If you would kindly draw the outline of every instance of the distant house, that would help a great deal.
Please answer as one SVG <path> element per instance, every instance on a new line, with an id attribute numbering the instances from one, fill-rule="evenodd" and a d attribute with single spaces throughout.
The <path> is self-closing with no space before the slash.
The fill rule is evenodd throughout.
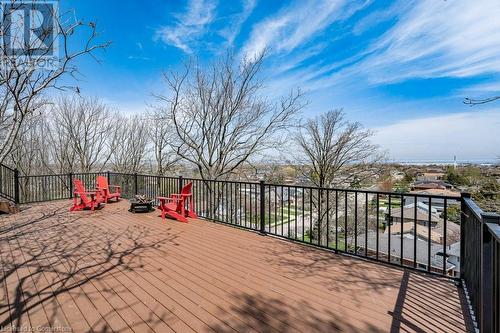
<path id="1" fill-rule="evenodd" d="M 434 181 L 443 180 L 445 176 L 445 174 L 446 173 L 437 171 L 438 172 L 426 172 L 420 173 L 417 177 L 417 181 Z"/>
<path id="2" fill-rule="evenodd" d="M 451 197 L 460 198 L 461 196 L 460 192 L 455 191 L 447 189 L 427 189 L 423 190 L 415 190 L 408 192 L 411 194 L 415 194 L 420 195 L 420 194 L 424 195 L 441 196 L 446 196 Z"/>
<path id="3" fill-rule="evenodd" d="M 453 187 L 454 186 L 442 180 L 417 180 L 412 184 L 411 189 L 414 190 L 419 190 L 438 189 L 452 189 Z"/>
<path id="4" fill-rule="evenodd" d="M 412 223 L 416 220 L 417 224 L 424 226 L 427 226 L 430 220 L 431 227 L 436 227 L 438 223 L 442 222 L 442 219 L 435 214 L 433 214 L 431 209 L 431 213 L 430 215 L 427 207 L 427 211 L 421 207 L 417 203 L 416 216 L 414 206 L 404 206 L 402 210 L 399 208 L 395 208 L 391 209 L 390 216 L 386 213 L 386 221 L 392 224 L 397 223 Z"/>
<path id="5" fill-rule="evenodd" d="M 447 189 L 426 189 L 424 190 L 413 190 L 409 192 L 410 194 L 417 195 L 417 201 L 420 203 L 426 203 L 428 206 L 428 199 L 425 195 L 442 196 L 453 197 L 458 200 L 447 200 L 447 206 L 455 205 L 459 204 L 459 200 L 462 195 L 458 192 Z M 437 197 L 433 197 L 431 201 L 431 206 L 439 212 L 444 212 L 444 199 Z M 415 200 L 415 196 L 406 196 L 404 199 L 404 206 L 408 205 L 413 204 Z M 424 195 L 424 197 L 418 197 L 418 195 Z"/>
<path id="6" fill-rule="evenodd" d="M 402 235 L 400 234 L 409 235 L 424 240 L 428 240 L 429 236 L 432 243 L 440 244 L 444 244 L 444 239 L 446 236 L 447 244 L 451 244 L 459 241 L 460 237 L 460 227 L 458 224 L 451 222 L 447 223 L 446 228 L 446 234 L 444 228 L 444 221 L 431 228 L 420 224 L 416 224 L 413 222 L 399 223 L 391 225 L 390 232 L 393 235 Z M 384 233 L 389 233 L 389 229 L 387 226 Z"/>
<path id="7" fill-rule="evenodd" d="M 417 205 L 418 209 L 420 209 L 428 213 L 430 208 L 431 213 L 434 214 L 438 214 L 438 210 L 437 209 L 433 207 L 429 208 L 429 205 L 426 203 L 419 201 L 418 200 Z M 406 204 L 406 201 L 404 204 L 404 208 L 414 208 L 414 204 L 413 201 L 410 203 Z"/>
<path id="8" fill-rule="evenodd" d="M 401 235 L 390 235 L 386 233 L 378 234 L 371 230 L 367 235 L 367 251 L 369 256 L 374 256 L 378 251 L 379 259 L 383 260 L 387 260 L 390 252 L 390 261 L 412 267 L 414 264 L 417 268 L 425 270 L 430 269 L 430 271 L 441 273 L 443 268 L 443 245 L 431 243 L 430 252 L 430 263 L 429 261 L 428 242 L 417 237 L 416 239 L 410 234 L 402 235 L 403 243 L 403 247 L 401 249 Z M 457 268 L 451 260 L 447 250 L 447 259 L 445 263 L 446 274 L 450 276 L 455 276 Z M 363 244 L 365 241 L 365 234 L 358 234 L 358 244 Z M 388 247 L 389 241 L 390 236 L 390 251 Z"/>

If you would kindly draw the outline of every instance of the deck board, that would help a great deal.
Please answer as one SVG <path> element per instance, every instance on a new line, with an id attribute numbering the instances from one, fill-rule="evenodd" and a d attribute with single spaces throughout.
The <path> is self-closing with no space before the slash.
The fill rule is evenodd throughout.
<path id="1" fill-rule="evenodd" d="M 135 214 L 127 212 L 127 201 L 110 204 L 100 211 L 68 212 L 69 201 L 58 201 L 33 205 L 16 215 L 0 216 L 0 326 L 12 325 L 23 328 L 41 326 L 75 332 L 362 332 L 432 331 L 465 332 L 470 325 L 464 310 L 462 290 L 447 280 L 415 272 L 357 259 L 203 220 L 192 220 L 187 224 L 159 218 L 157 213 Z"/>

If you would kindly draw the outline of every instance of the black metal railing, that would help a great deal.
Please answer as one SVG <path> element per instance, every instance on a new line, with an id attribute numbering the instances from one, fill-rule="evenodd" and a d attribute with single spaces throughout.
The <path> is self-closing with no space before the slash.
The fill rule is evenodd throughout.
<path id="1" fill-rule="evenodd" d="M 122 197 L 129 198 L 136 194 L 143 194 L 153 198 L 180 191 L 181 187 L 188 182 L 193 182 L 194 204 L 200 217 L 253 230 L 331 250 L 451 277 L 458 277 L 458 260 L 449 260 L 449 251 L 455 252 L 460 240 L 460 228 L 457 220 L 453 221 L 448 218 L 448 211 L 452 209 L 459 210 L 460 198 L 451 197 L 359 190 L 323 188 L 307 186 L 272 184 L 261 182 L 248 182 L 160 176 L 132 173 L 108 172 L 98 173 L 77 173 L 42 175 L 23 175 L 14 177 L 19 195 L 17 202 L 22 204 L 71 198 L 73 193 L 72 178 L 80 178 L 89 191 L 95 188 L 97 175 L 107 176 L 111 185 L 121 185 Z"/>
<path id="2" fill-rule="evenodd" d="M 459 205 L 459 197 L 441 197 L 359 190 L 320 188 L 291 185 L 263 184 L 265 205 L 261 229 L 270 234 L 340 252 L 441 275 L 456 277 L 458 272 L 455 265 L 447 259 L 450 246 L 456 247 L 460 239 L 459 226 L 447 218 L 449 208 Z"/>
<path id="3" fill-rule="evenodd" d="M 10 168 L 0 163 L 0 198 L 6 199 L 10 201 L 17 202 L 19 201 L 19 195 L 18 191 L 19 187 L 17 183 L 18 177 L 18 171 Z"/>
<path id="4" fill-rule="evenodd" d="M 92 190 L 96 188 L 96 180 L 98 175 L 106 175 L 106 173 L 70 173 L 66 174 L 27 175 L 18 175 L 19 193 L 20 193 L 18 203 L 22 204 L 58 200 L 72 198 L 73 194 L 73 178 L 77 178 L 80 179 L 88 190 Z"/>
<path id="5" fill-rule="evenodd" d="M 472 307 L 474 319 L 480 330 L 484 332 L 500 332 L 500 219 L 500 215 L 483 212 L 467 194 L 462 199 L 462 220 L 461 224 L 462 230 L 461 257 L 461 277 Z"/>
<path id="6" fill-rule="evenodd" d="M 193 201 L 198 215 L 202 218 L 252 230 L 342 253 L 455 279 L 462 281 L 467 291 L 477 324 L 486 332 L 499 332 L 500 250 L 500 216 L 482 212 L 466 193 L 460 197 L 347 189 L 323 188 L 308 186 L 273 184 L 262 182 L 248 182 L 160 176 L 132 173 L 119 173 L 115 172 L 42 175 L 21 175 L 15 170 L 0 166 L 0 195 L 17 203 L 28 203 L 71 198 L 73 193 L 72 178 L 80 178 L 89 190 L 95 188 L 97 175 L 107 176 L 110 184 L 121 186 L 122 196 L 127 199 L 136 194 L 143 194 L 153 198 L 179 192 L 184 184 L 193 182 Z"/>

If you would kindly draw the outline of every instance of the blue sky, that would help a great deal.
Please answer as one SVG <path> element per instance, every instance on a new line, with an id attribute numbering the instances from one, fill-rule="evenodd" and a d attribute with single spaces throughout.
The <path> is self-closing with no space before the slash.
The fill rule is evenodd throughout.
<path id="1" fill-rule="evenodd" d="M 492 159 L 500 156 L 500 102 L 471 108 L 462 103 L 463 98 L 490 96 L 500 91 L 500 0 L 484 0 L 353 1 L 345 0 L 305 1 L 274 1 L 244 0 L 226 1 L 204 0 L 170 1 L 92 1 L 60 0 L 61 10 L 74 9 L 78 18 L 95 21 L 103 39 L 113 42 L 106 52 L 99 55 L 100 65 L 89 59 L 81 60 L 80 67 L 83 76 L 78 84 L 83 94 L 99 96 L 123 112 L 141 112 L 153 101 L 152 93 L 162 91 L 161 70 L 179 68 L 188 57 L 195 57 L 201 62 L 210 62 L 230 49 L 240 57 L 253 54 L 267 48 L 268 54 L 263 72 L 267 95 L 278 96 L 298 87 L 304 90 L 309 104 L 303 116 L 310 117 L 334 108 L 344 108 L 349 119 L 361 122 L 376 131 L 374 139 L 395 160 L 451 160 L 455 154 L 459 160 Z"/>

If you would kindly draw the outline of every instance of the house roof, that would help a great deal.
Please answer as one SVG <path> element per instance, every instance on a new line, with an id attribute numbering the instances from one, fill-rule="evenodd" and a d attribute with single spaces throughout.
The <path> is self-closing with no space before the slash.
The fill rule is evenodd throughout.
<path id="1" fill-rule="evenodd" d="M 416 243 L 416 258 L 418 263 L 427 265 L 428 261 L 428 242 L 417 238 Z M 412 261 L 414 257 L 414 238 L 410 235 L 403 235 L 403 258 L 407 260 Z M 443 256 L 437 253 L 443 250 L 443 245 L 431 243 L 431 266 L 438 268 L 442 268 L 443 264 Z M 400 257 L 401 245 L 401 235 L 391 235 L 391 246 L 390 250 L 391 256 Z M 378 249 L 380 253 L 384 253 L 387 254 L 388 250 L 389 233 L 379 234 Z M 367 238 L 368 248 L 373 251 L 377 249 L 376 232 L 374 231 L 368 231 Z M 363 244 L 365 240 L 365 234 L 360 234 L 358 237 L 358 244 Z M 447 261 L 446 265 L 447 269 L 451 269 L 455 267 L 454 265 Z"/>
<path id="2" fill-rule="evenodd" d="M 401 234 L 401 224 L 403 228 L 403 233 L 407 233 L 414 234 L 414 223 L 408 222 L 403 224 L 399 223 L 391 224 L 391 234 Z M 425 226 L 416 224 L 416 232 L 417 236 L 423 238 L 427 239 L 429 234 L 429 228 Z M 431 228 L 430 233 L 431 231 L 431 241 L 435 243 L 442 243 L 442 233 L 438 232 Z M 389 229 L 390 228 L 386 227 L 385 233 L 388 233 Z"/>
<path id="3" fill-rule="evenodd" d="M 423 210 L 422 208 L 417 206 L 417 215 L 416 217 L 417 221 L 428 221 L 429 219 L 429 215 L 428 211 Z M 406 207 L 408 208 L 403 208 L 403 218 L 406 219 L 410 219 L 414 220 L 415 218 L 415 209 L 412 207 Z M 391 209 L 391 217 L 396 218 L 401 218 L 401 209 L 395 208 L 396 209 Z M 431 223 L 432 222 L 438 223 L 442 221 L 443 220 L 434 214 L 430 214 Z"/>
<path id="4" fill-rule="evenodd" d="M 460 257 L 460 241 L 459 241 L 447 246 L 446 250 L 446 254 L 449 256 L 453 256 Z M 436 253 L 438 255 L 443 255 L 443 251 L 442 250 Z"/>
<path id="5" fill-rule="evenodd" d="M 460 198 L 461 194 L 458 192 L 447 189 L 439 188 L 428 188 L 430 189 L 416 190 L 410 191 L 410 194 L 418 194 L 433 195 L 437 195 L 455 197 Z"/>
<path id="6" fill-rule="evenodd" d="M 428 213 L 429 209 L 429 207 L 428 203 L 421 201 L 417 201 L 417 207 Z M 404 205 L 404 208 L 414 208 L 414 206 L 415 204 L 413 200 L 411 203 L 407 204 Z M 431 212 L 437 214 L 438 212 L 437 208 L 431 207 Z"/>

